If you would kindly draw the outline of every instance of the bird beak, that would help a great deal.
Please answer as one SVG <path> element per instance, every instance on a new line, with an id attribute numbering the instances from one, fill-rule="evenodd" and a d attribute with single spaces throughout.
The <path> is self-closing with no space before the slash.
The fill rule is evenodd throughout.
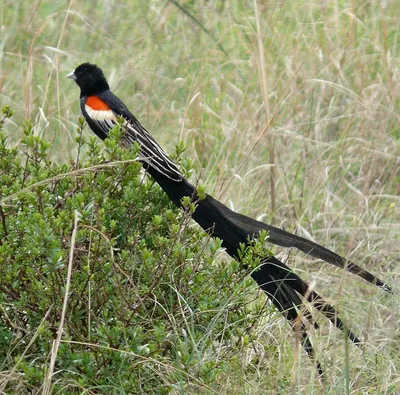
<path id="1" fill-rule="evenodd" d="M 74 80 L 76 80 L 76 76 L 74 71 L 73 71 L 67 75 L 66 78 L 70 78 Z"/>

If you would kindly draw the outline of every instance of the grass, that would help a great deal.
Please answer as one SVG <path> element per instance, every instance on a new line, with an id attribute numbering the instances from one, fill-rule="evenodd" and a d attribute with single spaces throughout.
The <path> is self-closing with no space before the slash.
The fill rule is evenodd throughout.
<path id="1" fill-rule="evenodd" d="M 0 7 L 0 102 L 15 109 L 12 143 L 17 145 L 22 137 L 21 124 L 26 117 L 33 120 L 35 133 L 52 142 L 51 155 L 59 163 L 71 161 L 77 154 L 76 133 L 80 113 L 77 87 L 64 76 L 85 60 L 102 66 L 113 89 L 170 153 L 181 139 L 187 146 L 186 156 L 194 160 L 196 171 L 192 179 L 199 179 L 209 192 L 235 210 L 306 236 L 352 259 L 396 287 L 398 276 L 400 216 L 400 115 L 399 107 L 400 69 L 400 5 L 397 1 L 365 2 L 335 0 L 331 2 L 283 1 L 258 2 L 254 1 L 187 1 L 115 2 L 55 1 L 19 2 L 5 0 Z M 327 325 L 315 335 L 316 348 L 329 372 L 326 383 L 320 386 L 313 376 L 313 369 L 303 352 L 294 352 L 294 336 L 278 314 L 267 315 L 255 322 L 258 335 L 253 351 L 248 350 L 216 388 L 225 393 L 285 393 L 289 389 L 294 393 L 398 393 L 400 389 L 399 319 L 399 295 L 388 296 L 352 276 L 291 251 L 282 251 L 283 256 L 295 270 L 335 304 L 354 330 L 366 339 L 365 354 L 348 345 Z M 282 389 L 284 379 L 290 382 Z"/>

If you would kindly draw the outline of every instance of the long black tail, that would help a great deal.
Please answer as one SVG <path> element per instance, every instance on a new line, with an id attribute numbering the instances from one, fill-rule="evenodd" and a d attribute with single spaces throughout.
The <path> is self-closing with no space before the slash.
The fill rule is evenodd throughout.
<path id="1" fill-rule="evenodd" d="M 116 112 L 123 114 L 127 122 L 125 125 L 126 133 L 124 144 L 129 145 L 136 141 L 142 145 L 141 154 L 143 165 L 177 206 L 182 207 L 182 197 L 189 196 L 197 205 L 192 217 L 202 228 L 221 240 L 226 250 L 232 257 L 237 258 L 239 248 L 242 243 L 248 244 L 251 239 L 257 238 L 262 230 L 268 231 L 268 241 L 274 244 L 285 247 L 295 247 L 307 254 L 349 271 L 378 286 L 388 292 L 392 292 L 391 288 L 381 280 L 352 262 L 316 243 L 233 211 L 211 196 L 206 194 L 205 199 L 199 200 L 196 188 L 185 179 L 176 166 L 155 140 L 121 102 Z M 252 277 L 260 287 L 270 298 L 278 310 L 282 312 L 300 335 L 302 344 L 309 355 L 314 358 L 314 351 L 308 335 L 304 319 L 318 329 L 318 325 L 314 320 L 311 313 L 304 305 L 302 298 L 313 304 L 315 308 L 331 321 L 337 328 L 345 332 L 355 344 L 360 344 L 360 340 L 351 331 L 346 328 L 333 307 L 327 303 L 298 276 L 287 266 L 274 257 L 266 257 L 262 265 L 252 273 Z M 317 362 L 318 372 L 322 374 L 321 365 Z"/>
<path id="2" fill-rule="evenodd" d="M 235 212 L 208 194 L 205 199 L 199 200 L 194 186 L 184 179 L 179 182 L 175 182 L 161 175 L 150 167 L 148 171 L 155 179 L 176 205 L 181 206 L 181 199 L 185 196 L 191 196 L 197 203 L 197 207 L 195 212 L 192 217 L 204 230 L 211 231 L 214 236 L 219 238 L 223 241 L 223 245 L 231 256 L 236 258 L 240 243 L 248 244 L 249 239 L 257 238 L 261 230 L 265 230 L 268 234 L 268 241 L 273 244 L 285 247 L 295 247 L 307 254 L 344 269 L 361 277 L 368 282 L 377 286 L 390 293 L 393 293 L 392 289 L 383 281 L 361 267 L 330 250 L 314 242 L 309 240 Z"/>
<path id="3" fill-rule="evenodd" d="M 199 200 L 194 186 L 184 179 L 179 182 L 175 182 L 163 176 L 152 168 L 147 168 L 149 172 L 155 179 L 176 205 L 181 206 L 181 198 L 189 195 L 198 204 L 192 217 L 203 229 L 222 240 L 223 245 L 231 256 L 236 258 L 240 243 L 247 244 L 251 239 L 258 237 L 260 230 L 266 230 L 268 234 L 268 241 L 279 246 L 290 247 L 296 247 L 307 254 L 318 258 L 349 271 L 378 286 L 384 290 L 391 293 L 392 289 L 381 280 L 352 262 L 316 243 L 285 231 L 258 221 L 233 211 L 220 202 L 207 194 L 204 200 Z M 314 359 L 314 350 L 310 341 L 306 326 L 302 319 L 303 317 L 318 330 L 318 325 L 313 318 L 311 313 L 304 305 L 302 298 L 307 300 L 337 328 L 347 334 L 350 340 L 359 346 L 361 343 L 357 336 L 343 324 L 333 306 L 328 303 L 287 266 L 275 257 L 271 256 L 265 259 L 258 269 L 251 274 L 253 278 L 261 288 L 269 297 L 278 310 L 282 312 L 291 324 L 293 329 L 299 333 L 302 345 L 310 357 Z M 320 363 L 316 361 L 318 372 L 321 376 L 323 372 Z"/>
<path id="4" fill-rule="evenodd" d="M 309 255 L 322 260 L 346 270 L 361 277 L 368 282 L 377 286 L 390 293 L 394 291 L 384 282 L 372 274 L 350 261 L 330 250 L 314 242 L 299 236 L 256 220 L 241 214 L 234 212 L 220 202 L 208 195 L 204 203 L 199 202 L 199 206 L 203 204 L 208 207 L 212 207 L 212 212 L 218 213 L 218 217 L 223 217 L 241 236 L 241 243 L 244 239 L 257 237 L 261 230 L 267 231 L 268 235 L 268 241 L 273 244 L 285 247 L 295 247 L 300 250 Z M 211 213 L 210 208 L 207 212 Z M 221 238 L 224 240 L 221 234 Z"/>

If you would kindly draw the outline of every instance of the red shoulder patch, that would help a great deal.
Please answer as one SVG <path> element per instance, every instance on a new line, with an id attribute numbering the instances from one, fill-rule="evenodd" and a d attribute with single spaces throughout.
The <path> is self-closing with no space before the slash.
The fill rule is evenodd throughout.
<path id="1" fill-rule="evenodd" d="M 93 110 L 102 111 L 106 111 L 110 110 L 110 108 L 106 102 L 97 96 L 90 96 L 86 99 L 86 103 L 84 103 L 93 109 Z"/>

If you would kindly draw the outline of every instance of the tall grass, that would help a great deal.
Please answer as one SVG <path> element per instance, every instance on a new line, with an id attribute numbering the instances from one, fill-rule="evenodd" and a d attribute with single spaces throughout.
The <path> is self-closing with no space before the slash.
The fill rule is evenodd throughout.
<path id="1" fill-rule="evenodd" d="M 34 2 L 4 0 L 0 6 L 0 101 L 17 111 L 13 122 L 20 123 L 27 117 L 34 121 L 35 133 L 51 141 L 53 158 L 61 163 L 76 157 L 77 145 L 75 141 L 79 111 L 78 88 L 64 76 L 83 61 L 89 61 L 103 68 L 112 88 L 170 153 L 181 138 L 187 146 L 186 156 L 194 159 L 197 172 L 192 178 L 206 185 L 206 190 L 236 210 L 308 237 L 352 259 L 396 287 L 400 254 L 400 96 L 400 3 L 395 0 L 369 2 L 345 1 L 241 1 L 237 0 L 191 1 L 40 1 Z M 279 315 L 267 316 L 256 322 L 260 337 L 252 353 L 244 355 L 220 387 L 224 392 L 279 393 L 281 379 L 292 380 L 293 393 L 361 393 L 400 393 L 399 297 L 385 295 L 358 279 L 291 251 L 282 251 L 282 257 L 301 275 L 310 281 L 337 306 L 355 331 L 365 338 L 365 354 L 345 343 L 328 325 L 315 335 L 317 354 L 323 358 L 329 372 L 325 385 L 319 387 L 310 375 L 312 368 L 294 362 L 307 357 L 293 351 L 294 339 L 290 330 Z M 276 354 L 263 353 L 263 344 L 268 342 L 276 345 Z M 15 145 L 19 143 L 22 132 L 9 137 Z"/>

